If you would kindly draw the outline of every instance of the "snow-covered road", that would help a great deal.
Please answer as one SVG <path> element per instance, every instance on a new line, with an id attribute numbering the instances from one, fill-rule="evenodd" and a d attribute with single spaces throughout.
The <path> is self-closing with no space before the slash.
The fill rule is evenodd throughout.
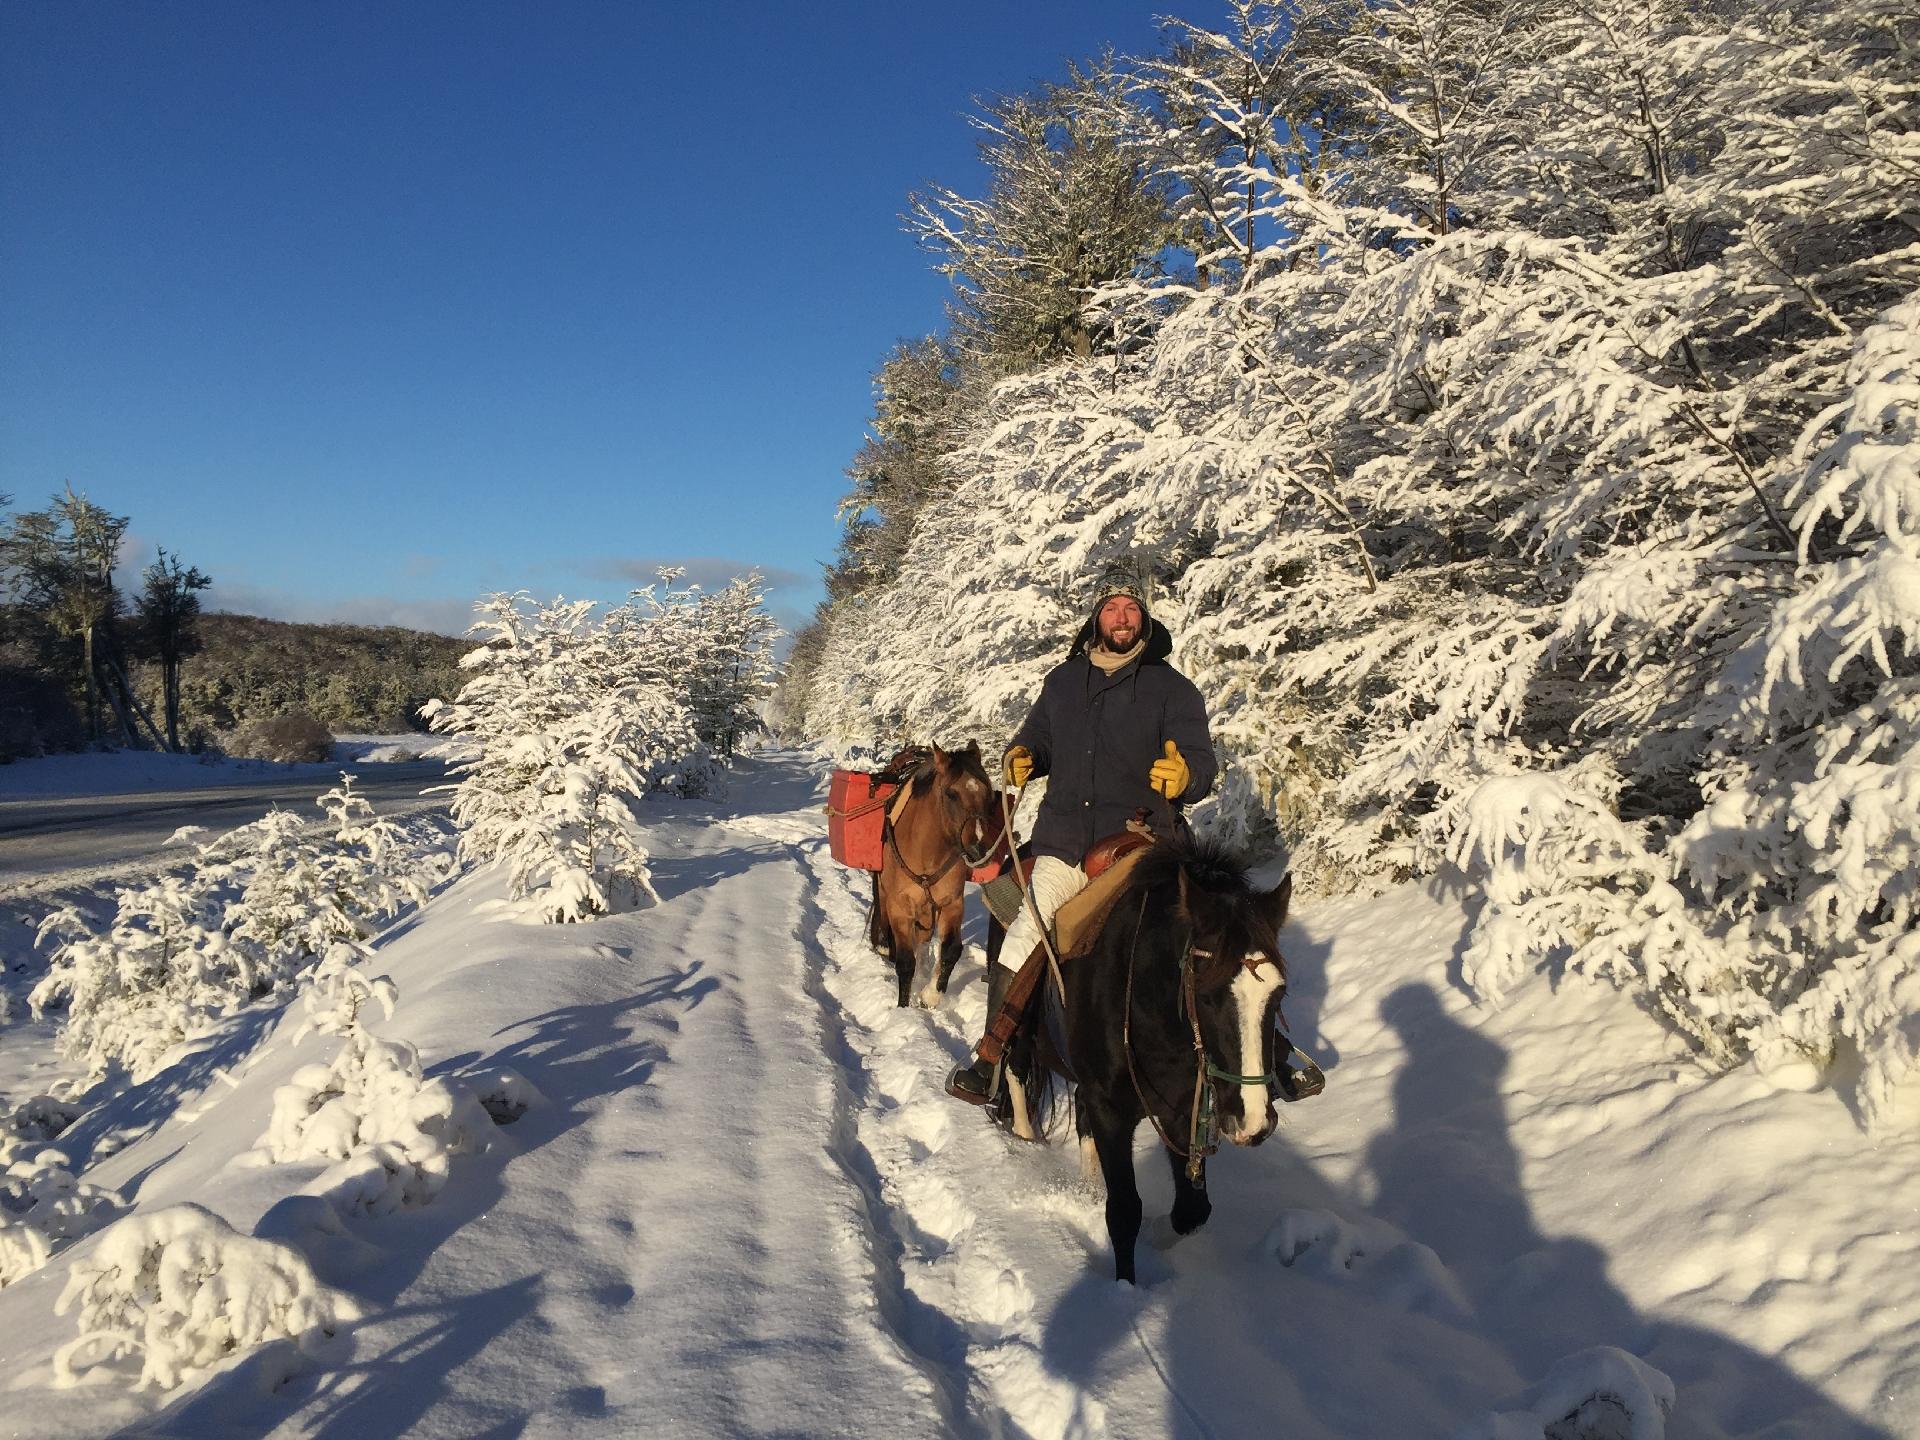
<path id="1" fill-rule="evenodd" d="M 1070 1141 L 1022 1147 L 941 1093 L 941 1077 L 981 1023 L 978 948 L 961 964 L 946 1013 L 894 1009 L 891 970 L 864 947 L 865 882 L 826 857 L 817 773 L 798 756 L 749 761 L 726 804 L 663 806 L 650 831 L 662 907 L 577 928 L 489 923 L 475 907 L 501 890 L 496 876 L 469 876 L 379 947 L 402 1004 L 380 1031 L 409 1039 L 441 1071 L 510 1063 L 547 1097 L 422 1210 L 351 1224 L 351 1238 L 308 1236 L 315 1267 L 366 1305 L 346 1359 L 265 1393 L 244 1366 L 152 1415 L 152 1397 L 48 1388 L 47 1360 L 71 1327 L 50 1314 L 68 1257 L 0 1293 L 0 1372 L 12 1378 L 0 1433 L 101 1435 L 146 1416 L 144 1434 L 323 1436 L 630 1435 L 1287 1436 L 1291 1440 L 1542 1433 L 1491 1427 L 1563 1356 L 1607 1345 L 1637 1355 L 1678 1382 L 1673 1440 L 1863 1440 L 1920 1435 L 1920 1278 L 1904 1265 L 1920 1178 L 1920 1141 L 1864 1142 L 1833 1095 L 1775 1095 L 1745 1075 L 1708 1083 L 1653 1024 L 1611 991 L 1530 981 L 1499 1013 L 1476 1010 L 1448 976 L 1463 917 L 1458 901 L 1412 889 L 1376 901 L 1306 906 L 1286 936 L 1295 1028 L 1329 1065 L 1330 1092 L 1287 1112 L 1275 1141 L 1215 1162 L 1211 1225 L 1169 1250 L 1143 1245 L 1139 1289 L 1112 1282 L 1100 1201 Z M 274 1087 L 331 1045 L 254 1016 L 212 1047 L 75 1127 L 77 1159 L 114 1134 L 87 1178 L 133 1191 L 141 1209 L 192 1198 L 248 1229 L 319 1167 L 239 1162 L 264 1129 Z M 1573 1390 L 1618 1388 L 1631 1363 L 1602 1351 L 1563 1372 Z M 1167 1170 L 1147 1132 L 1137 1152 L 1149 1217 L 1165 1212 Z M 237 1087 L 213 1084 L 211 1067 L 253 1059 Z"/>
<path id="2" fill-rule="evenodd" d="M 71 884 L 75 873 L 137 867 L 163 859 L 166 840 L 181 826 L 198 825 L 217 832 L 251 822 L 275 805 L 311 813 L 315 796 L 338 782 L 339 767 L 302 766 L 293 777 L 273 771 L 191 786 L 164 786 L 96 793 L 56 795 L 11 792 L 0 773 L 0 899 L 40 884 Z M 426 808 L 445 809 L 445 796 L 423 797 L 425 789 L 446 782 L 446 766 L 440 760 L 355 765 L 357 787 L 385 814 L 402 815 Z"/>

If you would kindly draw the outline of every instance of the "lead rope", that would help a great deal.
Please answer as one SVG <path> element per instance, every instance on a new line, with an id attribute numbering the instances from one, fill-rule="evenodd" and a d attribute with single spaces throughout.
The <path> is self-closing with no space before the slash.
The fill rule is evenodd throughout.
<path id="1" fill-rule="evenodd" d="M 1009 791 L 1001 790 L 1000 795 L 1003 818 L 1003 835 L 1017 887 L 1021 893 L 1024 908 L 1036 924 L 1047 958 L 1051 977 L 1061 1004 L 1065 1006 L 1066 998 L 1060 961 L 1051 936 L 1049 925 L 1040 915 L 1033 899 L 1027 877 L 1021 865 L 1014 842 L 1013 825 L 1013 809 L 1008 799 Z"/>

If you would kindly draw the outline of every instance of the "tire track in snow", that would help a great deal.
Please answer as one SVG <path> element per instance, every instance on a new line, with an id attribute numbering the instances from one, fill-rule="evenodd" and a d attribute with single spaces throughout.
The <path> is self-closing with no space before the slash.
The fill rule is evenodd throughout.
<path id="1" fill-rule="evenodd" d="M 939 1387 L 950 1412 L 942 1417 L 950 1433 L 1023 1434 L 1038 1440 L 1077 1440 L 1106 1434 L 1104 1411 L 1083 1389 L 1052 1374 L 1043 1352 L 1044 1322 L 1026 1278 L 977 1203 L 955 1180 L 954 1172 L 968 1167 L 984 1186 L 1012 1183 L 1006 1141 L 973 1125 L 971 1167 L 951 1150 L 967 1117 L 940 1088 L 945 1068 L 968 1052 L 966 1029 L 952 1014 L 896 1008 L 892 972 L 866 945 L 864 879 L 835 865 L 817 840 L 802 853 L 814 877 L 818 968 L 809 971 L 808 988 L 822 1009 L 828 1054 L 837 1069 L 834 1157 L 866 1202 L 873 1229 L 874 1275 L 881 1312 Z"/>

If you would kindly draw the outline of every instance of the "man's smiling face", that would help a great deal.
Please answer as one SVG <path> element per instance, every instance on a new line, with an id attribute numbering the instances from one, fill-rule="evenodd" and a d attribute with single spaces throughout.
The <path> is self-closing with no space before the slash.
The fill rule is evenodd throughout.
<path id="1" fill-rule="evenodd" d="M 1130 648 L 1139 640 L 1144 622 L 1143 609 L 1137 601 L 1128 596 L 1115 596 L 1106 600 L 1098 612 L 1097 625 L 1100 644 L 1109 651 L 1122 652 Z"/>

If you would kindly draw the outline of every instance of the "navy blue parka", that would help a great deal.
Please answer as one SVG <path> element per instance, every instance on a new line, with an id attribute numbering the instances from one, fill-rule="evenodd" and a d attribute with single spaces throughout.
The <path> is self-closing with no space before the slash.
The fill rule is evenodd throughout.
<path id="1" fill-rule="evenodd" d="M 1034 852 L 1079 864 L 1094 841 L 1121 831 L 1137 809 L 1145 808 L 1158 825 L 1164 825 L 1166 808 L 1148 780 L 1152 764 L 1164 756 L 1164 742 L 1173 740 L 1190 768 L 1189 786 L 1173 800 L 1175 811 L 1206 796 L 1217 777 L 1217 760 L 1209 738 L 1204 704 L 1196 687 L 1168 663 L 1172 639 L 1143 608 L 1146 639 L 1140 656 L 1110 676 L 1086 656 L 1097 640 L 1097 608 L 1076 639 L 1067 660 L 1049 672 L 1031 712 L 1011 742 L 1032 752 L 1035 774 L 1050 777 L 1031 838 Z"/>

